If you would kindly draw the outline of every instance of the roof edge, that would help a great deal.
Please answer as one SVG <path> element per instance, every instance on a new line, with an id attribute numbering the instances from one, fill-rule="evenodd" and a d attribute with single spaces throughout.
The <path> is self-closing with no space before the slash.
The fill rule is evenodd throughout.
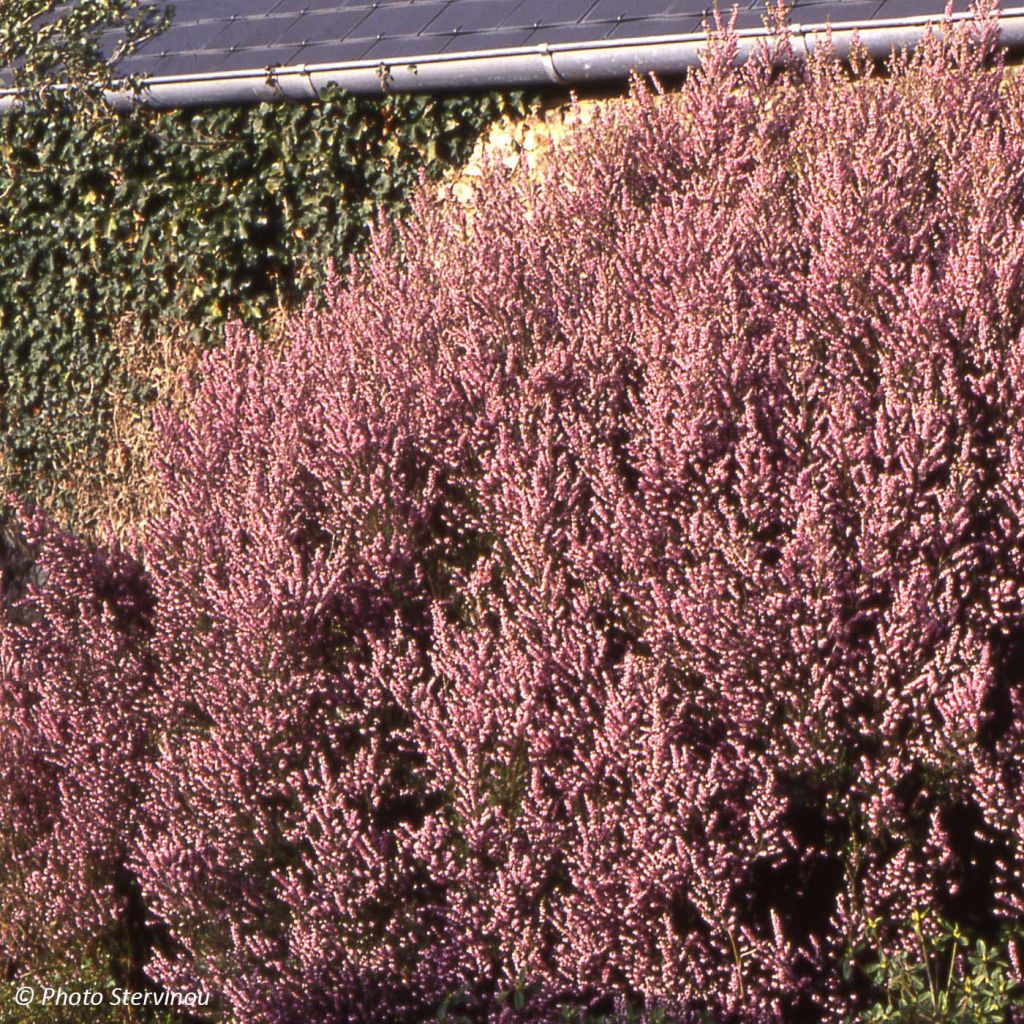
<path id="1" fill-rule="evenodd" d="M 576 44 L 546 44 L 525 48 L 405 57 L 394 61 L 361 61 L 305 65 L 280 65 L 267 68 L 196 75 L 152 77 L 144 80 L 140 91 L 112 90 L 106 93 L 107 100 L 116 110 L 141 105 L 157 109 L 316 99 L 327 86 L 337 86 L 355 94 L 380 94 L 384 92 L 447 92 L 483 89 L 589 85 L 628 78 L 633 73 L 671 76 L 697 64 L 708 41 L 705 33 Z M 886 59 L 894 48 L 913 47 L 930 31 L 941 32 L 945 24 L 971 19 L 972 14 L 939 19 L 926 16 L 881 22 L 792 24 L 788 27 L 791 44 L 797 53 L 810 54 L 830 40 L 840 58 L 848 57 L 856 37 L 874 59 Z M 1024 52 L 1024 6 L 999 14 L 1000 44 L 1012 52 Z M 744 61 L 776 36 L 763 29 L 738 31 L 738 61 Z M 17 90 L 0 90 L 0 114 L 16 109 L 21 103 Z"/>

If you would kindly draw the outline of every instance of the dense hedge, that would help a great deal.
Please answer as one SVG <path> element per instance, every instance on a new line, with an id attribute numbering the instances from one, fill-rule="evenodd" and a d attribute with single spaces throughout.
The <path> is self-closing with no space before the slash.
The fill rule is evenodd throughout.
<path id="1" fill-rule="evenodd" d="M 44 979 L 57 956 L 90 963 L 112 953 L 166 987 L 209 992 L 227 1019 L 252 1024 L 424 1021 L 443 1005 L 476 1021 L 558 1021 L 567 1007 L 645 1006 L 650 1021 L 843 1022 L 871 997 L 864 940 L 874 920 L 893 948 L 923 941 L 898 926 L 925 906 L 984 936 L 1024 911 L 1024 81 L 990 65 L 994 26 L 988 21 L 930 38 L 884 80 L 853 77 L 819 50 L 808 64 L 734 66 L 736 38 L 721 39 L 677 97 L 640 92 L 578 132 L 539 182 L 489 170 L 469 207 L 424 192 L 407 222 L 377 230 L 364 264 L 290 322 L 287 346 L 268 346 L 238 327 L 206 361 L 187 414 L 164 417 L 160 463 L 169 506 L 132 552 L 94 549 L 36 518 L 30 532 L 46 574 L 0 634 L 0 950 L 12 975 Z"/>
<path id="2" fill-rule="evenodd" d="M 233 316 L 256 325 L 273 304 L 288 303 L 320 278 L 329 256 L 342 260 L 361 241 L 377 212 L 398 213 L 422 172 L 432 177 L 466 159 L 480 130 L 500 115 L 522 112 L 528 101 L 520 94 L 441 98 L 328 96 L 320 103 L 102 116 L 94 104 L 65 104 L 51 93 L 37 101 L 33 111 L 0 118 L 0 454 L 24 494 L 68 502 L 60 492 L 61 477 L 72 461 L 93 459 L 104 442 L 111 384 L 129 388 L 109 341 L 125 320 L 142 333 L 182 326 L 207 333 Z"/>

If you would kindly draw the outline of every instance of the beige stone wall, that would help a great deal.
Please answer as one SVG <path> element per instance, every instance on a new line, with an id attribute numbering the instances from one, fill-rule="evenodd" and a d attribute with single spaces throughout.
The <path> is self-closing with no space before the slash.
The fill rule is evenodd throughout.
<path id="1" fill-rule="evenodd" d="M 552 152 L 576 123 L 589 123 L 600 106 L 622 102 L 621 96 L 602 99 L 590 99 L 560 102 L 543 107 L 538 114 L 522 119 L 505 119 L 492 126 L 488 133 L 478 142 L 471 157 L 462 168 L 450 173 L 439 188 L 439 197 L 450 197 L 459 202 L 471 202 L 475 192 L 474 184 L 481 176 L 483 163 L 488 159 L 498 159 L 509 170 L 521 170 L 528 174 L 539 171 Z"/>

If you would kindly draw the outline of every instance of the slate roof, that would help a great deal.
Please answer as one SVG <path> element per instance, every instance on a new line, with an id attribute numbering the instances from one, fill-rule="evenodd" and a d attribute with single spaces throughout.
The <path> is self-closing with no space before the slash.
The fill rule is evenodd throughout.
<path id="1" fill-rule="evenodd" d="M 436 55 L 615 40 L 638 40 L 700 33 L 713 0 L 175 0 L 170 27 L 119 66 L 126 73 L 171 76 L 265 69 L 269 66 L 364 61 L 383 62 Z M 796 0 L 790 15 L 791 23 L 868 26 L 943 15 L 945 0 Z M 736 26 L 742 30 L 762 27 L 765 0 L 740 0 Z M 955 0 L 954 10 L 966 11 L 968 0 Z M 732 9 L 728 0 L 721 0 L 722 9 Z"/>

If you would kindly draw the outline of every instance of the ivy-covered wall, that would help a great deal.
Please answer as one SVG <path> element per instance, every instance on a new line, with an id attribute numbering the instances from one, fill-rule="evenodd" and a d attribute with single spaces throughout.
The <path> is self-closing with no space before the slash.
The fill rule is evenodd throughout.
<path id="1" fill-rule="evenodd" d="M 481 130 L 501 116 L 525 113 L 533 102 L 521 93 L 450 98 L 395 96 L 357 98 L 335 92 L 310 105 L 281 104 L 171 112 L 98 113 L 92 105 L 67 106 L 51 95 L 33 109 L 0 118 L 0 460 L 7 483 L 25 495 L 63 510 L 74 521 L 72 498 L 61 486 L 70 465 L 100 455 L 110 414 L 110 389 L 137 386 L 139 403 L 146 401 L 146 385 L 128 380 L 110 338 L 128 320 L 136 331 L 152 334 L 173 325 L 215 341 L 217 326 L 236 316 L 255 326 L 276 306 L 291 303 L 316 283 L 331 256 L 341 262 L 358 246 L 378 210 L 400 211 L 423 172 L 432 178 L 467 158 Z"/>

